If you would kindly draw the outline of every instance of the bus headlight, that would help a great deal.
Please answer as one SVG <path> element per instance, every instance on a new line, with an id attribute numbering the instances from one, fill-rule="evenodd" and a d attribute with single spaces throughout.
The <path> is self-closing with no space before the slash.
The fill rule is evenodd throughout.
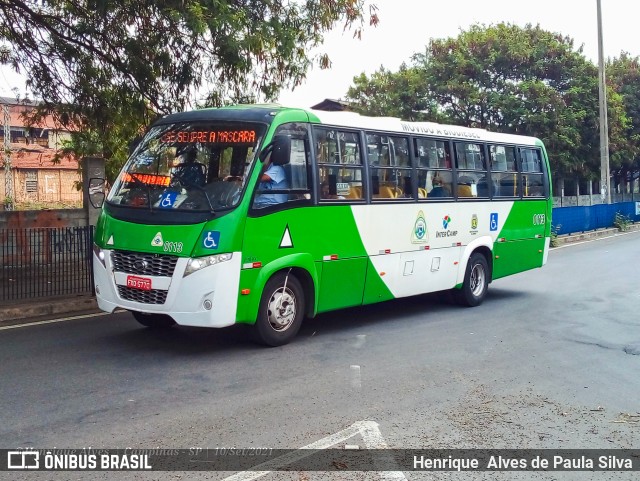
<path id="1" fill-rule="evenodd" d="M 202 269 L 206 267 L 221 263 L 230 260 L 232 257 L 232 253 L 228 253 L 224 254 L 218 254 L 209 256 L 194 258 L 189 259 L 188 263 L 185 270 L 183 277 L 190 275 L 192 273 Z"/>
<path id="2" fill-rule="evenodd" d="M 100 261 L 104 267 L 106 267 L 105 258 L 105 253 L 98 245 L 94 243 L 93 246 L 93 251 L 96 256 Z"/>

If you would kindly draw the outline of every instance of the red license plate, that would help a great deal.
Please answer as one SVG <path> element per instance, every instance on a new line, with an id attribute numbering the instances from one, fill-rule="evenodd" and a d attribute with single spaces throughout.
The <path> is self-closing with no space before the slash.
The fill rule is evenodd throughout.
<path id="1" fill-rule="evenodd" d="M 130 275 L 128 275 L 126 281 L 127 288 L 128 287 L 143 290 L 147 290 L 147 291 L 152 289 L 152 283 L 150 278 L 141 277 Z"/>

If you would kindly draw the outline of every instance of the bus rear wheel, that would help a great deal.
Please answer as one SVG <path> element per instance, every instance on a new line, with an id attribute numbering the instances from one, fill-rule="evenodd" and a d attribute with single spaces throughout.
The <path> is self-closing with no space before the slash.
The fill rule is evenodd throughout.
<path id="1" fill-rule="evenodd" d="M 474 307 L 480 305 L 483 301 L 487 293 L 489 281 L 489 270 L 486 258 L 481 253 L 472 253 L 467 264 L 463 285 L 460 289 L 453 289 L 453 293 L 456 300 L 461 306 Z"/>
<path id="2" fill-rule="evenodd" d="M 165 328 L 173 326 L 175 322 L 170 316 L 162 314 L 149 313 L 145 313 L 136 311 L 131 311 L 134 318 L 141 324 L 146 327 L 153 328 Z"/>
<path id="3" fill-rule="evenodd" d="M 302 287 L 299 281 L 294 275 L 281 272 L 273 276 L 265 285 L 260 303 L 259 310 L 255 326 L 255 332 L 258 341 L 268 346 L 274 347 L 286 344 L 294 338 L 300 328 L 305 310 L 305 301 Z"/>

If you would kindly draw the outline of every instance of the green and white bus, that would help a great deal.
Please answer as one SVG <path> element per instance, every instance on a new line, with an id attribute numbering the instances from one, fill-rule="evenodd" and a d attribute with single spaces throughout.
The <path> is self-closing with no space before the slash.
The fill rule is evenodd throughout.
<path id="1" fill-rule="evenodd" d="M 304 319 L 327 311 L 449 289 L 461 304 L 474 307 L 482 302 L 492 280 L 545 265 L 550 245 L 551 187 L 548 158 L 542 142 L 535 138 L 439 124 L 406 122 L 396 118 L 371 118 L 352 113 L 303 110 L 271 105 L 246 105 L 170 114 L 152 125 L 123 168 L 108 195 L 96 229 L 94 252 L 95 291 L 100 309 L 111 313 L 117 308 L 127 309 L 146 327 L 174 325 L 224 327 L 239 323 L 252 324 L 261 342 L 274 346 L 290 342 Z M 266 182 L 265 169 L 278 169 L 282 177 L 276 184 Z"/>

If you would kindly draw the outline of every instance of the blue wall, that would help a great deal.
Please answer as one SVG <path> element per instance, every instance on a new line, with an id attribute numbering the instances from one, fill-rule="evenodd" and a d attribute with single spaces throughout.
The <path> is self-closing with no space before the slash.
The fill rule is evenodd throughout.
<path id="1" fill-rule="evenodd" d="M 624 215 L 635 221 L 640 221 L 640 215 L 636 215 L 636 202 L 624 202 L 620 203 L 595 205 L 591 206 L 581 206 L 553 208 L 552 213 L 552 224 L 558 234 L 566 234 L 594 230 L 600 228 L 612 227 L 616 213 L 619 212 Z"/>

